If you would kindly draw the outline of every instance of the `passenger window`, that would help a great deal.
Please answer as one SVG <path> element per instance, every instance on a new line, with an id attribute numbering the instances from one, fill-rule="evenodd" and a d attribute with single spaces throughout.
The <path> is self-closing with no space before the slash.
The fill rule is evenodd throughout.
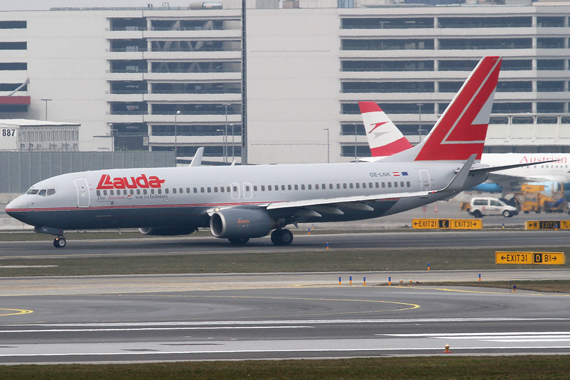
<path id="1" fill-rule="evenodd" d="M 377 188 L 379 188 L 379 184 L 377 181 L 375 184 L 376 189 Z"/>
<path id="2" fill-rule="evenodd" d="M 279 189 L 279 185 L 275 185 L 274 188 L 275 191 L 278 191 Z"/>
<path id="3" fill-rule="evenodd" d="M 250 186 L 246 186 L 245 189 L 246 191 L 250 191 Z"/>
<path id="4" fill-rule="evenodd" d="M 263 185 L 261 185 L 261 191 L 265 191 L 265 186 Z"/>
<path id="5" fill-rule="evenodd" d="M 355 186 L 358 190 L 360 188 L 360 184 L 358 183 L 356 183 Z"/>
<path id="6" fill-rule="evenodd" d="M 134 195 L 134 190 L 131 189 L 130 191 L 130 195 Z"/>
<path id="7" fill-rule="evenodd" d="M 271 191 L 272 190 L 272 186 L 270 185 L 268 185 L 268 191 Z"/>
<path id="8" fill-rule="evenodd" d="M 333 184 L 329 184 L 329 189 L 333 190 L 331 189 L 333 189 Z"/>
<path id="9" fill-rule="evenodd" d="M 97 197 L 98 196 L 102 195 L 100 194 L 100 190 L 97 190 L 96 193 Z"/>
<path id="10" fill-rule="evenodd" d="M 183 188 L 179 188 L 179 193 L 183 193 Z"/>
<path id="11" fill-rule="evenodd" d="M 408 188 L 412 186 L 411 185 L 409 181 L 408 180 L 406 184 Z"/>
<path id="12" fill-rule="evenodd" d="M 104 196 L 107 196 L 107 190 L 104 190 L 103 193 Z"/>
<path id="13" fill-rule="evenodd" d="M 162 190 L 163 189 L 157 189 L 157 193 L 160 194 L 161 194 Z M 169 189 L 165 189 L 165 192 L 169 191 L 167 190 Z"/>
<path id="14" fill-rule="evenodd" d="M 315 190 L 319 190 L 319 184 L 315 184 Z"/>
<path id="15" fill-rule="evenodd" d="M 336 186 L 338 190 L 339 188 L 340 190 L 340 185 L 338 182 Z"/>
<path id="16" fill-rule="evenodd" d="M 226 189 L 226 190 L 229 194 L 230 190 L 230 186 L 227 186 Z M 235 191 L 237 191 L 237 187 L 234 187 Z"/>
<path id="17" fill-rule="evenodd" d="M 49 196 L 55 194 L 55 189 L 48 189 L 47 192 L 47 196 Z"/>
<path id="18" fill-rule="evenodd" d="M 186 193 L 190 193 L 190 188 L 186 188 Z M 223 189 L 223 188 L 222 187 L 222 189 Z"/>
<path id="19" fill-rule="evenodd" d="M 311 190 L 312 189 L 312 185 L 310 184 L 306 185 L 308 186 L 308 190 Z"/>
<path id="20" fill-rule="evenodd" d="M 394 187 L 398 187 L 398 182 L 394 182 Z"/>
<path id="21" fill-rule="evenodd" d="M 225 190 L 226 189 L 222 186 L 221 188 L 220 186 L 220 192 L 222 192 L 222 194 Z"/>
<path id="22" fill-rule="evenodd" d="M 198 191 L 198 190 L 195 186 L 193 189 L 194 194 L 195 193 L 199 192 Z"/>
<path id="23" fill-rule="evenodd" d="M 207 192 L 210 193 L 211 193 L 211 187 L 207 187 Z"/>
<path id="24" fill-rule="evenodd" d="M 391 182 L 388 182 L 387 185 L 388 188 L 391 188 Z"/>
<path id="25" fill-rule="evenodd" d="M 353 187 L 354 187 L 352 182 L 351 184 L 350 182 L 349 186 L 351 190 Z"/>
<path id="26" fill-rule="evenodd" d="M 297 190 L 298 190 L 298 185 L 294 185 L 294 189 Z"/>
<path id="27" fill-rule="evenodd" d="M 205 192 L 205 188 L 203 187 L 200 188 L 201 193 L 204 193 Z"/>
<path id="28" fill-rule="evenodd" d="M 171 189 L 173 190 L 173 194 L 176 194 L 176 188 Z M 167 193 L 168 195 L 168 191 L 169 191 L 167 187 L 165 190 L 166 195 Z"/>
<path id="29" fill-rule="evenodd" d="M 404 187 L 404 183 L 402 180 L 400 183 L 400 187 Z"/>
<path id="30" fill-rule="evenodd" d="M 214 192 L 217 193 L 218 192 L 218 188 L 216 187 L 214 187 Z M 257 190 L 256 188 L 255 190 Z"/>
<path id="31" fill-rule="evenodd" d="M 140 195 L 141 191 L 140 193 L 140 189 L 137 189 L 136 191 L 137 195 Z M 106 191 L 104 191 L 105 196 L 106 195 Z"/>
<path id="32" fill-rule="evenodd" d="M 301 190 L 305 190 L 305 186 L 303 183 L 301 186 Z"/>
<path id="33" fill-rule="evenodd" d="M 343 183 L 343 189 L 347 189 L 347 184 L 345 183 Z"/>
<path id="34" fill-rule="evenodd" d="M 155 193 L 154 189 L 150 189 L 151 194 L 154 194 Z"/>
<path id="35" fill-rule="evenodd" d="M 42 196 L 46 196 L 46 191 L 47 190 L 43 189 L 39 191 L 38 195 Z"/>
<path id="36" fill-rule="evenodd" d="M 236 192 L 238 191 L 238 187 L 237 186 L 233 186 L 233 191 Z"/>
<path id="37" fill-rule="evenodd" d="M 290 185 L 288 185 L 288 190 L 292 190 L 292 186 Z"/>
<path id="38" fill-rule="evenodd" d="M 123 190 L 123 195 L 127 195 L 127 190 Z M 49 194 L 49 189 L 48 191 L 48 196 Z"/>
<path id="39" fill-rule="evenodd" d="M 285 185 L 281 185 L 281 190 L 285 191 L 283 190 L 285 190 Z"/>
<path id="40" fill-rule="evenodd" d="M 365 189 L 366 187 L 366 183 L 362 183 L 362 188 Z"/>
<path id="41" fill-rule="evenodd" d="M 143 189 L 143 194 L 146 195 L 147 193 L 147 189 Z"/>

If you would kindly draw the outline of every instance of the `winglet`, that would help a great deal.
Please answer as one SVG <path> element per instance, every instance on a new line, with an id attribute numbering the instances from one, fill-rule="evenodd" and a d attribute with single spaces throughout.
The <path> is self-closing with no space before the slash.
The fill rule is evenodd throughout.
<path id="1" fill-rule="evenodd" d="M 201 148 L 198 148 L 189 166 L 191 166 L 190 167 L 201 166 L 202 159 L 204 150 L 204 147 L 199 147 Z"/>
<path id="2" fill-rule="evenodd" d="M 460 191 L 464 190 L 464 185 L 468 175 L 475 161 L 477 154 L 472 154 L 464 165 L 448 185 L 440 191 Z"/>

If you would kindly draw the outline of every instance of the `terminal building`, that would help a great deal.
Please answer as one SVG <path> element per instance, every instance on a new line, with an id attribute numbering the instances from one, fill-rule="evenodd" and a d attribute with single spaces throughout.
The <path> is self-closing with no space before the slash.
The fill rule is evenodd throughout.
<path id="1" fill-rule="evenodd" d="M 46 11 L 22 11 L 0 12 L 0 118 L 45 120 L 80 125 L 77 141 L 79 151 L 124 150 L 176 151 L 177 156 L 190 158 L 201 145 L 205 147 L 206 160 L 221 163 L 246 158 L 247 163 L 296 163 L 349 161 L 370 155 L 358 107 L 358 101 L 377 101 L 413 144 L 428 132 L 480 58 L 486 55 L 502 55 L 504 59 L 486 146 L 488 152 L 570 152 L 569 66 L 570 58 L 570 3 L 546 3 L 514 0 L 468 4 L 463 1 L 434 1 L 351 0 L 247 1 L 247 123 L 242 132 L 241 53 L 241 0 L 227 0 L 217 3 L 194 3 L 188 8 L 149 5 L 143 8 L 59 8 Z"/>

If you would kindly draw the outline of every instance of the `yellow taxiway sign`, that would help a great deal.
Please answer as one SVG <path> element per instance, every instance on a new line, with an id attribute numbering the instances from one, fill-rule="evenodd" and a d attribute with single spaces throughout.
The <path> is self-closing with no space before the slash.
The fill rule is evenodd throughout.
<path id="1" fill-rule="evenodd" d="M 459 229 L 463 230 L 470 229 L 482 229 L 483 225 L 481 219 L 412 219 L 412 225 L 414 229 Z"/>
<path id="2" fill-rule="evenodd" d="M 561 252 L 518 252 L 496 251 L 495 256 L 495 264 L 531 264 L 554 265 L 565 265 L 565 254 Z"/>
<path id="3" fill-rule="evenodd" d="M 547 229 L 545 230 L 562 229 L 570 229 L 570 220 L 560 220 L 556 221 L 552 220 L 545 220 L 541 221 L 525 221 L 525 230 L 542 230 Z"/>

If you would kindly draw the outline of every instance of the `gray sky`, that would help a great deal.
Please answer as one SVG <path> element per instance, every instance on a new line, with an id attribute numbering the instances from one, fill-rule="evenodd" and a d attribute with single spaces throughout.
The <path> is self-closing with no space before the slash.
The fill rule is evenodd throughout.
<path id="1" fill-rule="evenodd" d="M 162 6 L 163 1 L 157 0 L 0 0 L 0 11 L 23 10 L 47 10 L 51 8 L 58 7 L 90 8 L 99 7 L 145 7 L 149 4 L 153 4 L 156 8 Z M 182 6 L 187 7 L 192 2 L 196 2 L 199 0 L 168 0 L 167 2 L 171 6 Z"/>

